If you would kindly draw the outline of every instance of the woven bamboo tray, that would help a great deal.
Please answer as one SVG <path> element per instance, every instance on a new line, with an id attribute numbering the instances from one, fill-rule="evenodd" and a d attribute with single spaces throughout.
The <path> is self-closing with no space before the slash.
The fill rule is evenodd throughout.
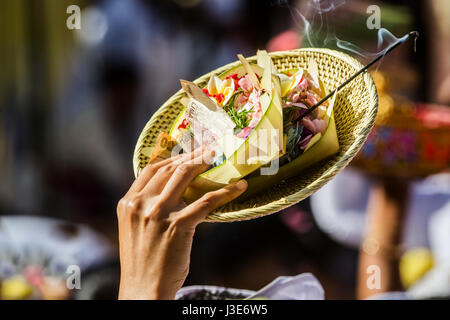
<path id="1" fill-rule="evenodd" d="M 306 198 L 316 191 L 331 179 L 350 162 L 360 149 L 365 141 L 374 123 L 377 114 L 378 100 L 377 90 L 370 74 L 365 72 L 353 81 L 339 93 L 334 106 L 334 112 L 340 148 L 339 152 L 335 155 L 310 167 L 298 176 L 285 180 L 263 192 L 243 200 L 239 198 L 218 209 L 208 216 L 207 221 L 226 222 L 251 219 L 274 213 L 292 205 Z M 311 57 L 318 63 L 320 77 L 331 91 L 362 67 L 360 63 L 348 55 L 337 51 L 326 49 L 298 49 L 298 50 L 274 52 L 270 54 L 275 65 L 279 71 L 293 69 L 301 67 L 306 68 Z M 144 128 L 137 142 L 133 158 L 134 173 L 136 177 L 145 166 L 150 158 L 142 152 L 144 148 L 153 146 L 159 133 L 163 131 L 168 132 L 183 107 L 180 100 L 187 95 L 180 89 L 176 94 L 169 98 L 151 118 Z M 237 61 L 216 69 L 212 73 L 219 74 L 241 63 Z M 205 86 L 210 77 L 209 73 L 193 81 L 200 86 Z M 249 62 L 256 62 L 256 57 L 249 57 Z"/>

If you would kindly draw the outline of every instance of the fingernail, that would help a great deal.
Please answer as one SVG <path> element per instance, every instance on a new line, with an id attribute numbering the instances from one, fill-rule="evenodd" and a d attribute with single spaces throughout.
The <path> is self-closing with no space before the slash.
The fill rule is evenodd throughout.
<path id="1" fill-rule="evenodd" d="M 240 180 L 236 185 L 236 186 L 238 189 L 239 190 L 245 190 L 247 188 L 248 184 L 246 180 Z"/>
<path id="2" fill-rule="evenodd" d="M 206 149 L 202 151 L 204 157 L 214 157 L 215 155 L 215 150 L 210 150 Z"/>
<path id="3" fill-rule="evenodd" d="M 208 163 L 206 164 L 212 165 L 214 161 L 214 157 L 215 153 L 214 151 L 207 150 L 203 153 L 202 158 L 203 162 Z"/>

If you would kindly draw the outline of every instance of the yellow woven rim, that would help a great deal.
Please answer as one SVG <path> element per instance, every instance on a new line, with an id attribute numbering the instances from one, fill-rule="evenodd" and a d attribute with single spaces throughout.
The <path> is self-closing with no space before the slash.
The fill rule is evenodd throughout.
<path id="1" fill-rule="evenodd" d="M 338 154 L 316 164 L 295 177 L 283 181 L 269 189 L 245 200 L 237 199 L 218 209 L 207 217 L 206 221 L 227 222 L 251 219 L 277 212 L 303 200 L 316 191 L 331 179 L 349 163 L 361 148 L 373 126 L 377 114 L 378 98 L 376 87 L 370 74 L 365 72 L 340 91 L 335 103 L 334 110 L 337 132 L 340 146 L 340 150 Z M 306 68 L 310 59 L 314 59 L 318 63 L 320 77 L 330 90 L 335 88 L 362 67 L 358 61 L 344 53 L 327 49 L 308 49 L 295 50 L 270 53 L 273 61 L 278 70 L 282 71 L 301 67 Z M 180 89 L 176 94 L 169 98 L 151 118 L 144 128 L 137 142 L 133 158 L 134 173 L 136 178 L 142 168 L 146 166 L 149 158 L 141 152 L 143 148 L 153 146 L 160 131 L 168 132 L 183 107 L 180 101 L 186 94 Z M 205 86 L 212 73 L 218 74 L 240 64 L 236 61 L 215 70 L 193 81 L 200 86 Z M 252 62 L 257 61 L 255 56 L 247 59 Z"/>

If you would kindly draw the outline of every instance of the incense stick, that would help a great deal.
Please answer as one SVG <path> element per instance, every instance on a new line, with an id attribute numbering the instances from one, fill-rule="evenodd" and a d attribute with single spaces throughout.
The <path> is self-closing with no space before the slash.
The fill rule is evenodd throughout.
<path id="1" fill-rule="evenodd" d="M 413 31 L 408 33 L 407 37 L 402 40 L 400 40 L 392 46 L 387 49 L 383 54 L 381 54 L 366 65 L 348 79 L 327 95 L 316 104 L 310 108 L 295 121 L 297 121 L 302 119 L 308 115 L 312 112 L 323 103 L 344 87 L 354 79 L 369 68 L 380 60 L 390 52 L 401 44 L 413 37 L 414 43 L 414 53 L 416 50 L 416 41 L 419 35 L 418 31 Z"/>

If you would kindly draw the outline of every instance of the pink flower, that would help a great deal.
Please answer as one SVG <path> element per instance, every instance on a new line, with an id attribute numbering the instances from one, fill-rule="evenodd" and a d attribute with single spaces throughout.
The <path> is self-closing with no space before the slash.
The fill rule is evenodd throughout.
<path id="1" fill-rule="evenodd" d="M 327 126 L 325 120 L 321 119 L 317 119 L 311 120 L 307 118 L 303 118 L 301 124 L 306 128 L 314 134 L 314 135 L 320 132 L 320 133 L 324 134 Z"/>
<path id="2" fill-rule="evenodd" d="M 299 92 L 304 91 L 308 88 L 308 83 L 305 77 L 303 77 L 299 84 L 293 89 L 297 91 Z"/>
<path id="3" fill-rule="evenodd" d="M 299 91 L 293 90 L 288 94 L 287 99 L 294 103 L 300 102 L 306 98 L 307 97 L 307 93 L 304 91 Z"/>
<path id="4" fill-rule="evenodd" d="M 249 98 L 249 94 L 248 92 L 244 92 L 240 94 L 239 94 L 236 100 L 235 106 L 235 110 L 240 109 L 240 107 L 241 107 L 246 104 Z"/>
<path id="5" fill-rule="evenodd" d="M 301 121 L 301 124 L 310 131 L 314 133 L 315 133 L 315 129 L 316 129 L 314 124 L 311 120 L 307 118 L 303 118 Z"/>
<path id="6" fill-rule="evenodd" d="M 307 111 L 308 107 L 306 105 L 300 102 L 296 102 L 298 103 L 291 103 L 292 106 L 294 106 L 304 109 L 306 109 Z"/>
<path id="7" fill-rule="evenodd" d="M 237 134 L 237 137 L 245 139 L 249 136 L 252 130 L 252 128 L 251 127 L 247 127 L 243 129 Z"/>
<path id="8" fill-rule="evenodd" d="M 308 73 L 306 76 L 307 80 L 308 80 L 309 88 L 314 91 L 319 93 L 321 91 L 318 78 L 314 75 L 314 77 L 312 74 Z"/>
<path id="9" fill-rule="evenodd" d="M 313 136 L 314 135 L 310 134 L 309 135 L 299 142 L 300 147 L 303 151 L 305 149 Z"/>
<path id="10" fill-rule="evenodd" d="M 311 92 L 307 91 L 306 94 L 307 96 L 305 102 L 311 107 L 315 105 L 316 103 L 317 105 L 318 99 L 316 97 L 316 95 Z"/>
<path id="11" fill-rule="evenodd" d="M 246 92 L 248 92 L 252 91 L 253 87 L 251 80 L 249 75 L 247 73 L 247 75 L 241 78 L 238 83 L 241 88 Z"/>
<path id="12" fill-rule="evenodd" d="M 321 132 L 323 134 L 325 133 L 327 126 L 327 124 L 325 120 L 321 119 L 314 119 L 313 122 L 317 130 L 317 132 Z"/>
<path id="13" fill-rule="evenodd" d="M 251 116 L 252 118 L 248 126 L 252 128 L 255 128 L 259 122 L 262 116 L 262 110 L 260 105 L 259 104 L 256 106 L 254 106 L 255 113 L 254 111 Z"/>

